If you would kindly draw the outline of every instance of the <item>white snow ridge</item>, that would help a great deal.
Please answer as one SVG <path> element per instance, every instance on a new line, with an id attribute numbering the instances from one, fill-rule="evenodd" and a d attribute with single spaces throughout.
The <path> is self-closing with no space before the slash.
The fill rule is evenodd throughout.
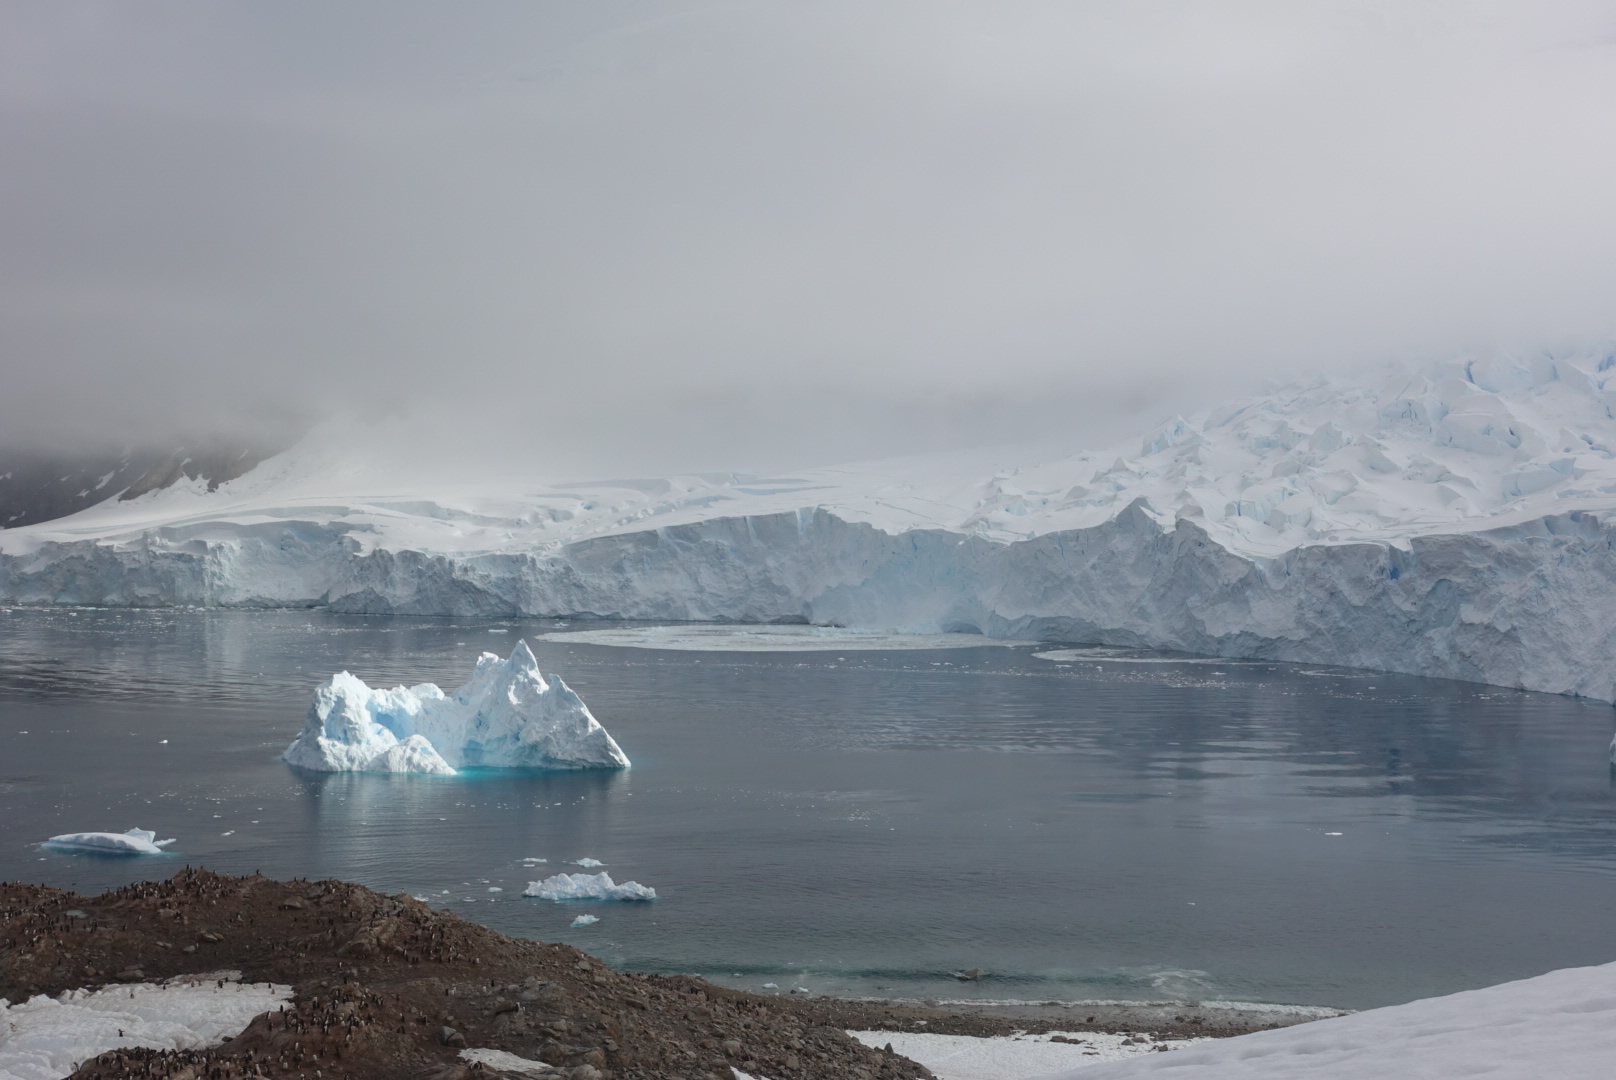
<path id="1" fill-rule="evenodd" d="M 483 652 L 469 681 L 449 697 L 435 683 L 377 691 L 346 671 L 333 676 L 316 690 L 302 732 L 282 756 L 294 766 L 321 771 L 452 775 L 462 767 L 546 768 L 550 769 L 627 768 L 630 760 L 575 693 L 559 677 L 547 683 L 525 641 L 518 641 L 508 660 Z"/>

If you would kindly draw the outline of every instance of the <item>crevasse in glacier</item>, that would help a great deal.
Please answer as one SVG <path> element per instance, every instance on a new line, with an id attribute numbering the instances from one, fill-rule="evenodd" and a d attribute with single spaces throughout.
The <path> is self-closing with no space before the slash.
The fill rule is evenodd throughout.
<path id="1" fill-rule="evenodd" d="M 582 700 L 559 678 L 546 682 L 526 641 L 518 641 L 507 661 L 490 652 L 482 654 L 469 681 L 450 696 L 431 683 L 388 690 L 371 688 L 347 671 L 334 675 L 316 690 L 301 733 L 282 756 L 291 765 L 318 771 L 407 773 L 449 775 L 466 766 L 557 769 L 626 768 L 631 763 L 610 734 L 595 720 Z"/>

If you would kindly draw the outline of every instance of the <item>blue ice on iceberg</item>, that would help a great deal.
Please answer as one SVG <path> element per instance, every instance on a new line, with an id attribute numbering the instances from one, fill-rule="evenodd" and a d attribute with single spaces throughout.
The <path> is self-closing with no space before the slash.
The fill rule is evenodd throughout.
<path id="1" fill-rule="evenodd" d="M 518 641 L 508 660 L 483 652 L 469 681 L 450 696 L 431 683 L 388 690 L 373 689 L 347 671 L 336 674 L 316 690 L 302 731 L 282 756 L 291 765 L 318 771 L 403 773 L 453 775 L 462 767 L 546 768 L 551 769 L 628 768 L 629 759 L 574 692 L 558 677 L 547 683 L 525 641 Z"/>
<path id="2" fill-rule="evenodd" d="M 174 839 L 156 840 L 156 832 L 133 828 L 124 833 L 90 832 L 63 834 L 52 837 L 44 843 L 55 850 L 115 854 L 161 854 L 163 848 L 174 843 Z"/>
<path id="3" fill-rule="evenodd" d="M 522 895 L 555 901 L 582 900 L 603 900 L 626 901 L 657 899 L 655 890 L 633 881 L 616 884 L 607 871 L 595 875 L 562 873 L 540 881 L 531 882 Z"/>

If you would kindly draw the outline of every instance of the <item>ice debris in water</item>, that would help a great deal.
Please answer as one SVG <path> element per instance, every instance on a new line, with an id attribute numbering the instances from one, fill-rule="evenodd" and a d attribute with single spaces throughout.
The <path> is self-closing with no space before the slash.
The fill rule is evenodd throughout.
<path id="1" fill-rule="evenodd" d="M 586 857 L 575 861 L 575 865 L 587 868 L 593 868 L 606 865 L 601 861 Z"/>
<path id="2" fill-rule="evenodd" d="M 540 881 L 530 883 L 522 895 L 555 901 L 580 900 L 655 900 L 655 890 L 631 881 L 616 885 L 607 871 L 595 875 L 562 873 Z"/>
<path id="3" fill-rule="evenodd" d="M 600 921 L 595 915 L 584 914 L 576 917 L 570 925 L 573 927 L 581 927 L 591 925 Z"/>
<path id="4" fill-rule="evenodd" d="M 156 840 L 156 832 L 134 828 L 124 833 L 95 832 L 73 833 L 54 836 L 44 843 L 57 850 L 121 854 L 161 854 L 163 848 L 174 843 L 175 839 Z"/>
<path id="5" fill-rule="evenodd" d="M 452 775 L 461 767 L 627 768 L 630 760 L 575 693 L 558 677 L 547 683 L 525 641 L 518 641 L 508 660 L 483 652 L 469 681 L 448 697 L 434 683 L 378 691 L 346 671 L 335 675 L 316 690 L 303 730 L 282 757 L 294 766 L 320 771 L 405 773 Z"/>

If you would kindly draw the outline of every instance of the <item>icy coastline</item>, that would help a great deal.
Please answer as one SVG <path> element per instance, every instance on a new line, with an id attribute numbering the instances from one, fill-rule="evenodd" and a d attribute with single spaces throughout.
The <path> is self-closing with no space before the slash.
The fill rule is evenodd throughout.
<path id="1" fill-rule="evenodd" d="M 353 495 L 352 477 L 331 478 L 295 450 L 210 493 L 173 490 L 0 534 L 0 603 L 130 606 L 314 607 L 354 613 L 487 616 L 585 615 L 655 621 L 791 622 L 916 633 L 980 632 L 988 637 L 1163 648 L 1210 655 L 1338 664 L 1616 700 L 1616 439 L 1616 354 L 1465 361 L 1395 378 L 1380 388 L 1317 383 L 1160 425 L 1135 445 L 994 471 L 954 457 L 852 467 L 775 480 L 677 477 L 509 496 L 406 501 Z"/>
<path id="2" fill-rule="evenodd" d="M 526 641 L 517 642 L 508 660 L 483 652 L 469 681 L 449 696 L 432 683 L 386 690 L 373 689 L 347 671 L 336 674 L 316 690 L 302 731 L 282 756 L 291 765 L 318 771 L 452 775 L 466 766 L 564 769 L 629 767 L 629 759 L 574 692 L 559 678 L 546 682 Z"/>

